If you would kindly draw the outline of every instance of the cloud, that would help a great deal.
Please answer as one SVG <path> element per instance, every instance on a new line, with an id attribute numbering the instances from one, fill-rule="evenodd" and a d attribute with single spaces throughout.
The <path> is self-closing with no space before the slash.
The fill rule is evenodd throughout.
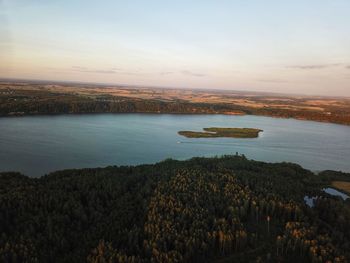
<path id="1" fill-rule="evenodd" d="M 169 75 L 175 73 L 170 71 L 164 71 L 166 72 L 161 72 L 160 75 Z"/>
<path id="2" fill-rule="evenodd" d="M 341 63 L 335 63 L 331 64 L 321 64 L 305 65 L 297 65 L 287 66 L 287 68 L 291 68 L 298 69 L 307 70 L 322 69 L 326 68 L 335 67 L 342 65 Z"/>
<path id="3" fill-rule="evenodd" d="M 202 77 L 207 76 L 206 74 L 198 73 L 187 70 L 184 70 L 180 71 L 175 71 L 177 72 L 169 71 L 165 71 L 158 73 L 163 76 L 173 74 L 181 74 L 191 76 L 198 77 Z"/>
<path id="4" fill-rule="evenodd" d="M 89 73 L 106 74 L 112 74 L 131 75 L 139 75 L 142 73 L 138 72 L 125 71 L 120 68 L 99 69 L 93 69 L 85 67 L 77 66 L 72 66 L 73 71 L 85 73 Z M 135 70 L 138 71 L 139 71 L 139 69 Z"/>
<path id="5" fill-rule="evenodd" d="M 199 73 L 195 73 L 187 70 L 183 70 L 179 72 L 182 74 L 192 76 L 199 77 L 203 77 L 207 75 L 205 74 Z"/>
<path id="6" fill-rule="evenodd" d="M 126 71 L 120 68 L 115 68 L 99 69 L 95 69 L 79 66 L 72 66 L 71 69 L 72 70 L 76 72 L 87 73 L 108 74 L 132 75 L 144 75 L 145 73 L 140 72 L 140 69 L 138 69 L 134 72 L 135 71 Z M 204 74 L 187 70 L 183 70 L 181 71 L 163 71 L 158 74 L 162 75 L 162 76 L 174 74 L 181 74 L 196 77 L 203 77 L 208 75 Z"/>
<path id="7" fill-rule="evenodd" d="M 260 82 L 275 83 L 289 83 L 289 81 L 280 79 L 256 79 L 256 81 Z"/>
<path id="8" fill-rule="evenodd" d="M 117 73 L 117 69 L 113 68 L 109 69 L 90 69 L 85 67 L 77 66 L 72 66 L 72 68 L 74 71 L 86 73 L 94 73 L 109 74 L 113 74 Z"/>

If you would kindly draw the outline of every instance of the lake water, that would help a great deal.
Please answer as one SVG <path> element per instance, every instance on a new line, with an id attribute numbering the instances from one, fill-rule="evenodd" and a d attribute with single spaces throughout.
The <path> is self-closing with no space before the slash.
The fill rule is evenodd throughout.
<path id="1" fill-rule="evenodd" d="M 348 199 L 349 197 L 348 195 L 337 190 L 333 188 L 327 187 L 329 188 L 324 188 L 321 190 L 325 192 L 328 194 L 335 196 L 341 197 L 344 201 Z M 316 200 L 320 197 L 317 196 L 304 196 L 304 201 L 306 205 L 310 207 L 314 207 L 315 205 Z"/>
<path id="2" fill-rule="evenodd" d="M 337 190 L 333 188 L 324 188 L 323 191 L 331 195 L 340 197 L 344 200 L 348 199 L 349 197 L 348 195 Z"/>
<path id="3" fill-rule="evenodd" d="M 168 158 L 184 159 L 196 156 L 210 156 L 239 153 L 244 154 L 249 158 L 263 161 L 274 162 L 288 161 L 300 164 L 304 167 L 318 171 L 326 169 L 340 170 L 350 172 L 350 127 L 341 125 L 289 119 L 282 119 L 254 116 L 201 115 L 141 114 L 98 114 L 94 115 L 78 115 L 36 116 L 0 118 L 0 171 L 18 171 L 31 176 L 40 176 L 51 171 L 70 168 L 95 167 L 104 167 L 110 165 L 118 165 L 152 163 Z M 203 127 L 242 127 L 259 128 L 265 130 L 255 139 L 211 138 L 190 139 L 177 135 L 178 130 L 195 130 L 200 131 Z"/>

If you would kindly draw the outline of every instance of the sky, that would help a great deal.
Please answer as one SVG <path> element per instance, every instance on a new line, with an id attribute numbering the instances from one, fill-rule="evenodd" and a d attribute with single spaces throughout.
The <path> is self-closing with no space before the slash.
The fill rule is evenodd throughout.
<path id="1" fill-rule="evenodd" d="M 13 78 L 122 84 L 166 87 L 223 89 L 340 96 L 350 96 L 350 0 L 295 0 L 291 1 L 271 0 L 137 0 L 111 1 L 67 0 L 0 0 L 0 78 Z"/>

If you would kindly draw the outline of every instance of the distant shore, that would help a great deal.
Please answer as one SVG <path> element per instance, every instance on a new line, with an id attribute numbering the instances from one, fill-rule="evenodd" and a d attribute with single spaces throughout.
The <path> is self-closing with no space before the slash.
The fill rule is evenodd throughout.
<path id="1" fill-rule="evenodd" d="M 333 98 L 268 94 L 230 91 L 179 90 L 175 89 L 110 87 L 68 84 L 44 84 L 22 83 L 0 82 L 0 117 L 36 115 L 78 114 L 103 113 L 143 113 L 166 114 L 210 114 L 241 115 L 251 115 L 314 121 L 350 125 L 350 98 Z"/>

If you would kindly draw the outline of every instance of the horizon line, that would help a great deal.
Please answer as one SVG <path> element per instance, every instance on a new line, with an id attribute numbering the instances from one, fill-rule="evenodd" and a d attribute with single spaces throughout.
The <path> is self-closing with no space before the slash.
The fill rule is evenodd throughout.
<path id="1" fill-rule="evenodd" d="M 332 95 L 310 94 L 284 92 L 263 91 L 249 90 L 226 89 L 222 88 L 197 88 L 181 87 L 165 86 L 151 85 L 123 84 L 119 83 L 97 82 L 88 81 L 68 80 L 52 80 L 44 79 L 12 78 L 0 77 L 0 82 L 35 82 L 32 84 L 41 84 L 37 82 L 42 82 L 46 84 L 51 84 L 49 83 L 58 84 L 66 84 L 86 85 L 107 86 L 111 86 L 127 88 L 133 88 L 164 89 L 171 90 L 169 89 L 180 90 L 203 91 L 224 92 L 228 92 L 228 91 L 240 93 L 263 94 L 267 95 L 284 96 L 297 96 L 310 97 L 331 98 L 335 98 L 350 99 L 350 96 L 342 95 Z"/>

